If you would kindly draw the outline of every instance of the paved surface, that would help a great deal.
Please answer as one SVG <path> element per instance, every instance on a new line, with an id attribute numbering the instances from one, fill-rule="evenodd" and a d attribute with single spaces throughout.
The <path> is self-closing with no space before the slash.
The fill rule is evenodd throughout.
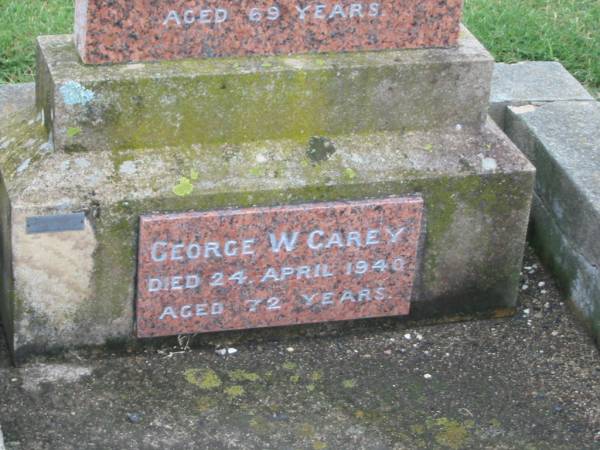
<path id="1" fill-rule="evenodd" d="M 7 449 L 398 449 L 600 449 L 600 357 L 590 338 L 578 325 L 543 270 L 535 267 L 536 259 L 526 257 L 520 312 L 512 318 L 407 328 L 394 320 L 372 321 L 366 326 L 325 329 L 320 335 L 232 344 L 237 351 L 223 356 L 206 346 L 198 349 L 167 348 L 128 354 L 72 353 L 61 359 L 38 361 L 16 370 L 5 362 L 0 369 L 0 417 Z"/>

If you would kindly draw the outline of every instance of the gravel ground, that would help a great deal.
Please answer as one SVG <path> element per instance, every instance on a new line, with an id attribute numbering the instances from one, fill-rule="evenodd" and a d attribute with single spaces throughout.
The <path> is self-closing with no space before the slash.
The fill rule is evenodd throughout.
<path id="1" fill-rule="evenodd" d="M 513 318 L 413 327 L 396 320 L 369 320 L 369 325 L 325 332 L 309 337 L 281 337 L 229 344 L 234 350 L 217 352 L 213 346 L 188 349 L 182 341 L 180 346 L 127 353 L 73 352 L 60 358 L 34 361 L 18 369 L 9 366 L 4 352 L 0 368 L 0 418 L 7 450 L 64 449 L 335 449 L 600 449 L 600 356 L 596 347 L 574 318 L 552 282 L 529 250 L 523 268 L 521 306 Z"/>

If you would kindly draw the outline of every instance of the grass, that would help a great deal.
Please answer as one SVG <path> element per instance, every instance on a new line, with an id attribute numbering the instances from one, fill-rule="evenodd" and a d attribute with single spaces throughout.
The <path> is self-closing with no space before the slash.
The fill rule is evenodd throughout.
<path id="1" fill-rule="evenodd" d="M 552 60 L 561 62 L 578 80 L 594 90 L 600 89 L 600 0 L 465 0 L 465 22 L 470 29 L 486 46 L 492 53 L 497 61 L 514 62 L 525 60 Z"/>
<path id="2" fill-rule="evenodd" d="M 600 0 L 465 0 L 465 12 L 464 19 L 467 25 L 492 53 L 498 61 L 513 62 L 524 60 L 553 60 L 561 62 L 576 78 L 594 90 L 600 90 Z M 70 33 L 72 28 L 73 0 L 0 0 L 0 83 L 30 81 L 33 77 L 35 36 L 42 34 Z"/>
<path id="3" fill-rule="evenodd" d="M 73 0 L 0 0 L 0 83 L 32 81 L 34 75 L 35 45 L 35 37 L 44 34 L 59 34 L 70 33 L 73 27 Z"/>

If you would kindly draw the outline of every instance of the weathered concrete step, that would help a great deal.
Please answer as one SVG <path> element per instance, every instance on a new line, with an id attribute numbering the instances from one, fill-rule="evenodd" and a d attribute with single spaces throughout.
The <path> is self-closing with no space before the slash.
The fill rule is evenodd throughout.
<path id="1" fill-rule="evenodd" d="M 600 140 L 600 105 L 593 101 L 565 101 L 536 105 L 509 107 L 506 116 L 506 130 L 514 141 L 537 167 L 536 193 L 539 198 L 538 205 L 533 211 L 535 238 L 544 261 L 550 265 L 589 326 L 596 339 L 600 344 L 600 290 L 597 278 L 600 274 Z"/>
<path id="2" fill-rule="evenodd" d="M 545 103 L 557 101 L 593 101 L 594 99 L 578 81 L 558 62 L 544 61 L 530 61 L 513 64 L 495 63 L 493 73 L 489 113 L 499 126 L 504 129 L 505 123 L 505 114 L 507 106 L 519 106 L 534 103 Z"/>
<path id="3" fill-rule="evenodd" d="M 414 291 L 411 318 L 446 317 L 450 315 L 504 312 L 514 307 L 534 177 L 534 168 L 504 135 L 490 122 L 480 131 L 455 128 L 406 133 L 388 132 L 342 135 L 326 140 L 275 140 L 233 145 L 208 145 L 115 152 L 101 151 L 73 154 L 44 150 L 45 138 L 38 123 L 31 123 L 36 111 L 33 106 L 19 109 L 0 125 L 2 188 L 4 278 L 3 313 L 17 358 L 32 351 L 133 340 L 136 255 L 139 215 L 151 212 L 201 211 L 222 208 L 290 204 L 319 201 L 377 198 L 419 193 L 424 199 L 426 224 L 422 252 L 422 267 Z M 27 233 L 27 217 L 85 212 L 85 223 L 81 230 L 58 233 Z M 33 101 L 31 87 L 25 86 L 14 95 Z"/>
<path id="4" fill-rule="evenodd" d="M 600 345 L 600 247 L 598 239 L 600 228 L 600 106 L 579 82 L 557 62 L 524 62 L 515 64 L 495 64 L 489 113 L 537 168 L 536 193 L 532 214 L 532 241 L 543 260 L 552 270 L 575 308 Z"/>
<path id="5" fill-rule="evenodd" d="M 233 144 L 269 139 L 306 140 L 312 136 L 330 136 L 343 134 L 432 129 L 447 126 L 480 127 L 485 120 L 493 62 L 490 55 L 468 31 L 463 29 L 458 47 L 446 49 L 427 49 L 319 55 L 213 59 L 107 66 L 85 66 L 79 59 L 71 36 L 46 36 L 38 39 L 37 102 L 57 149 L 71 151 L 91 151 L 201 144 L 228 143 Z"/>

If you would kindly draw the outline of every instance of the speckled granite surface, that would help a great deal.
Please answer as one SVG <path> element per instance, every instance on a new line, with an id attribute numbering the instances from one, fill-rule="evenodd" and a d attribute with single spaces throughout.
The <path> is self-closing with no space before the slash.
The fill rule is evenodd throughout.
<path id="1" fill-rule="evenodd" d="M 458 39 L 462 0 L 381 0 L 377 1 L 341 0 L 328 0 L 320 2 L 299 2 L 295 0 L 283 0 L 275 3 L 264 0 L 252 1 L 211 1 L 167 0 L 159 2 L 152 0 L 114 0 L 110 2 L 98 0 L 76 0 L 76 39 L 78 48 L 84 62 L 92 64 L 177 59 L 181 58 L 347 51 L 454 46 Z"/>
<path id="2" fill-rule="evenodd" d="M 141 220 L 138 266 L 137 335 L 143 337 L 298 324 L 408 314 L 414 278 L 417 268 L 417 250 L 421 229 L 423 201 L 419 196 L 348 202 L 307 203 L 302 205 L 145 216 Z"/>

